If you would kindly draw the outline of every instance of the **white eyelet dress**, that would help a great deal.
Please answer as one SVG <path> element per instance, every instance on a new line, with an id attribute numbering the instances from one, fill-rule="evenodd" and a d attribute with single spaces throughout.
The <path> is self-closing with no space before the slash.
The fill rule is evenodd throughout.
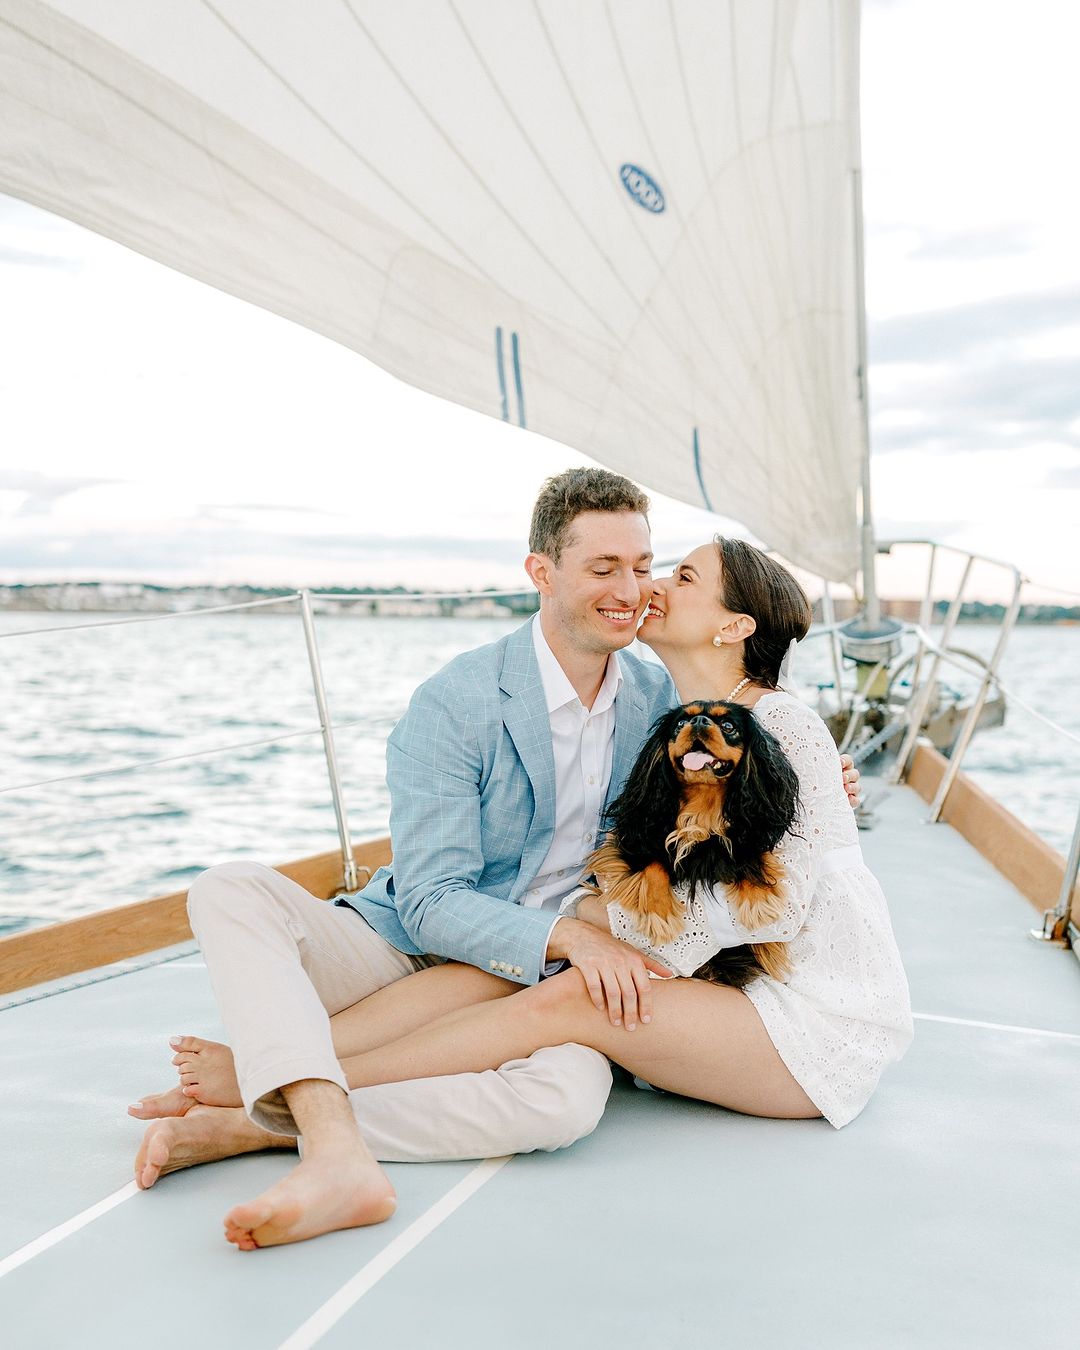
<path id="1" fill-rule="evenodd" d="M 865 1107 L 886 1065 L 902 1057 L 914 1034 L 907 983 L 881 887 L 863 861 L 853 813 L 843 788 L 837 750 L 822 720 L 805 704 L 783 690 L 760 697 L 753 712 L 780 743 L 798 776 L 802 809 L 796 832 L 786 836 L 775 851 L 785 867 L 788 896 L 784 914 L 774 925 L 749 931 L 737 924 L 726 894 L 699 889 L 695 902 L 687 903 L 687 927 L 677 940 L 651 948 L 619 905 L 607 907 L 612 934 L 649 953 L 681 975 L 690 974 L 719 950 L 749 941 L 786 941 L 791 969 L 783 982 L 761 973 L 742 990 L 755 1006 L 776 1049 L 798 1083 L 830 1123 L 841 1128 Z"/>

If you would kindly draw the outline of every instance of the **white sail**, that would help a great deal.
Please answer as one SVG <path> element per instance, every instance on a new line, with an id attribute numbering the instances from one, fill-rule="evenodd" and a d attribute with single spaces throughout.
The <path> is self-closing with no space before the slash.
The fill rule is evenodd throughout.
<path id="1" fill-rule="evenodd" d="M 418 387 L 562 441 L 660 491 L 739 519 L 791 560 L 837 580 L 850 579 L 858 564 L 856 510 L 859 461 L 850 172 L 857 159 L 858 0 L 348 0 L 4 0 L 0 8 L 0 190 L 50 209 L 186 273 L 332 337 Z"/>

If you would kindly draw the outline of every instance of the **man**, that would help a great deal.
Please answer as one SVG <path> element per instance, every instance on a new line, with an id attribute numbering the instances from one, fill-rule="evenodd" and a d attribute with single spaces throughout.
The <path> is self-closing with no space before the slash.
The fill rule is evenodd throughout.
<path id="1" fill-rule="evenodd" d="M 338 1060 L 346 1053 L 328 1017 L 393 984 L 397 1025 L 408 1030 L 410 985 L 395 986 L 401 978 L 447 957 L 514 984 L 530 985 L 568 961 L 581 971 L 596 1004 L 629 1029 L 650 1015 L 649 969 L 662 972 L 633 948 L 576 919 L 556 917 L 559 901 L 575 887 L 597 835 L 603 807 L 618 791 L 655 716 L 674 702 L 673 686 L 661 668 L 625 653 L 650 592 L 651 550 L 645 497 L 630 481 L 601 469 L 577 469 L 548 480 L 534 510 L 526 568 L 541 597 L 538 617 L 500 641 L 458 658 L 419 689 L 388 743 L 388 770 L 394 862 L 357 895 L 327 906 L 275 872 L 256 864 L 230 864 L 204 874 L 190 889 L 189 908 L 235 1057 L 235 1074 L 244 1108 L 199 1106 L 149 1129 L 135 1167 L 140 1186 L 151 1185 L 164 1170 L 245 1150 L 305 1142 L 303 1162 L 252 1204 L 236 1206 L 226 1218 L 226 1236 L 243 1248 L 293 1241 L 337 1228 L 381 1221 L 394 1211 L 393 1190 L 375 1160 L 475 1157 L 564 1146 L 594 1128 L 605 1106 L 611 1074 L 603 1057 L 582 1046 L 558 1046 L 490 1073 L 391 1084 L 349 1093 Z M 222 1048 L 185 1040 L 176 1059 L 209 1065 Z M 151 1116 L 186 1108 L 169 1093 L 141 1104 L 132 1114 Z"/>

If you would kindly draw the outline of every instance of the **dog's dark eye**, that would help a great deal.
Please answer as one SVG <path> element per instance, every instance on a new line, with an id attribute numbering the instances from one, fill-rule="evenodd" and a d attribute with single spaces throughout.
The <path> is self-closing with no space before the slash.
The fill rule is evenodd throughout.
<path id="1" fill-rule="evenodd" d="M 730 719 L 724 719 L 719 723 L 721 731 L 726 732 L 734 732 L 735 729 L 734 724 Z"/>

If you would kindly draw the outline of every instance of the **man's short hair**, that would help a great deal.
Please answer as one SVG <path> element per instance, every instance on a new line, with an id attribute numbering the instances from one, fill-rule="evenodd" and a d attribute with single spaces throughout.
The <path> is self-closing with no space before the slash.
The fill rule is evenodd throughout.
<path id="1" fill-rule="evenodd" d="M 601 468 L 572 468 L 546 480 L 535 504 L 529 536 L 530 552 L 545 554 L 558 564 L 574 519 L 584 511 L 632 512 L 647 516 L 650 503 L 646 495 L 629 479 Z"/>

